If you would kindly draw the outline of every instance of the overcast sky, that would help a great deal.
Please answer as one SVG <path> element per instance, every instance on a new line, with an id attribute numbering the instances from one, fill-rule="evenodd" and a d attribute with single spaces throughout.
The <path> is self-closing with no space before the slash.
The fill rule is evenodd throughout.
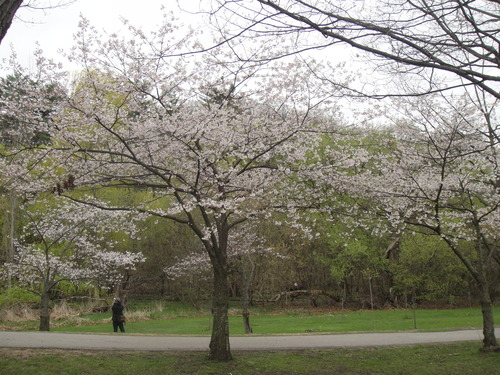
<path id="1" fill-rule="evenodd" d="M 27 8 L 22 8 L 18 11 L 17 16 L 0 46 L 0 76 L 12 73 L 7 61 L 13 47 L 18 57 L 18 62 L 29 69 L 34 67 L 33 53 L 38 42 L 45 56 L 58 59 L 60 48 L 68 51 L 73 44 L 73 36 L 77 31 L 81 15 L 89 20 L 91 25 L 100 30 L 104 30 L 109 33 L 119 31 L 122 26 L 121 17 L 129 20 L 133 25 L 142 27 L 145 31 L 150 30 L 161 23 L 163 14 L 161 10 L 162 6 L 171 11 L 185 24 L 189 24 L 196 28 L 203 21 L 201 16 L 193 14 L 199 7 L 201 0 L 77 0 L 72 4 L 64 7 L 45 10 L 31 10 Z M 333 60 L 344 60 L 346 55 L 337 47 L 311 53 L 315 58 Z M 46 3 L 50 0 L 36 0 L 40 3 Z M 66 62 L 65 69 L 73 69 Z M 192 11 L 191 15 L 185 10 Z M 349 64 L 353 66 L 352 59 Z M 179 3 L 183 10 L 179 8 Z"/>
<path id="2" fill-rule="evenodd" d="M 144 0 L 140 2 L 136 0 L 78 0 L 74 3 L 64 7 L 43 11 L 24 8 L 20 9 L 15 20 L 0 45 L 0 59 L 10 56 L 11 44 L 18 54 L 20 62 L 29 66 L 32 62 L 32 55 L 38 41 L 43 50 L 50 56 L 55 56 L 60 48 L 68 49 L 72 44 L 73 35 L 76 33 L 79 20 L 81 15 L 88 19 L 92 25 L 110 32 L 118 30 L 121 26 L 121 17 L 125 18 L 131 21 L 134 26 L 143 26 L 146 30 L 160 23 L 162 15 L 161 9 L 162 5 L 173 11 L 185 20 L 194 20 L 194 16 L 185 14 L 180 11 L 176 0 Z M 196 8 L 200 0 L 181 0 L 182 8 Z"/>

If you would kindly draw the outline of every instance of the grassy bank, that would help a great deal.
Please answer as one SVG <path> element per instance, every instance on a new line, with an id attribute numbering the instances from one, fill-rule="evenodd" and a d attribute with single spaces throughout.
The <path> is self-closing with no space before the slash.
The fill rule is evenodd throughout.
<path id="1" fill-rule="evenodd" d="M 27 350 L 0 349 L 0 373 L 4 375 L 51 375 L 57 373 L 68 375 L 74 374 L 113 375 L 157 374 L 170 375 L 188 374 L 193 375 L 248 375 L 252 374 L 277 375 L 399 375 L 457 375 L 499 375 L 499 353 L 479 353 L 477 343 L 460 343 L 455 344 L 424 345 L 392 348 L 348 349 L 324 350 L 318 351 L 312 350 L 289 352 L 235 352 L 233 361 L 226 363 L 220 363 L 207 360 L 205 355 L 198 353 L 87 352 L 71 351 Z"/>
<path id="2" fill-rule="evenodd" d="M 277 334 L 315 332 L 365 332 L 388 331 L 408 331 L 412 330 L 433 331 L 472 328 L 481 328 L 483 323 L 480 308 L 462 308 L 445 310 L 386 310 L 364 311 L 336 311 L 309 309 L 277 309 L 254 312 L 251 317 L 251 322 L 254 334 Z M 156 334 L 189 334 L 202 335 L 211 333 L 211 317 L 208 311 L 188 311 L 180 309 L 179 306 L 167 306 L 162 311 L 130 310 L 127 314 L 127 331 L 133 333 Z M 105 333 L 110 331 L 110 313 L 103 313 L 80 316 L 75 319 L 68 319 L 57 322 L 53 325 L 52 331 Z M 230 328 L 231 334 L 244 334 L 242 319 L 237 309 L 231 309 L 230 320 Z M 496 317 L 500 315 L 500 308 L 495 308 Z"/>
<path id="3" fill-rule="evenodd" d="M 479 307 L 467 308 L 445 309 L 351 311 L 322 308 L 323 309 L 300 307 L 279 307 L 274 305 L 252 309 L 250 319 L 254 334 L 279 334 L 313 332 L 356 332 L 409 331 L 413 330 L 434 331 L 475 328 L 482 328 L 482 315 Z M 211 317 L 209 307 L 198 309 L 176 302 L 130 300 L 126 312 L 127 320 L 127 330 L 132 333 L 154 334 L 195 335 L 211 334 Z M 96 306 L 59 304 L 51 312 L 51 331 L 106 333 L 110 331 L 110 312 L 93 312 Z M 22 330 L 29 331 L 38 329 L 38 311 L 25 309 L 21 311 L 2 311 L 0 315 L 0 330 Z M 236 305 L 229 309 L 230 332 L 234 335 L 244 334 L 240 308 Z M 494 309 L 495 316 L 500 316 L 500 306 Z"/>
<path id="4" fill-rule="evenodd" d="M 440 344 L 395 347 L 266 352 L 233 352 L 234 360 L 228 363 L 209 362 L 204 353 L 109 352 L 12 349 L 0 349 L 0 374 L 48 375 L 56 373 L 69 374 L 146 374 L 239 375 L 259 374 L 270 375 L 367 375 L 378 374 L 385 375 L 439 374 L 500 375 L 500 353 L 480 353 L 481 342 Z M 437 331 L 481 327 L 482 321 L 480 308 L 403 310 L 341 311 L 326 309 L 268 307 L 252 310 L 251 321 L 255 334 L 279 334 L 313 332 L 359 332 L 390 331 L 433 330 Z M 127 332 L 138 334 L 209 334 L 211 330 L 211 317 L 208 308 L 198 310 L 176 303 L 130 301 L 127 313 Z M 52 331 L 109 333 L 111 329 L 109 312 L 94 313 L 68 307 L 66 312 L 58 311 L 52 322 Z M 233 306 L 230 310 L 230 329 L 232 335 L 243 334 L 241 311 Z M 13 322 L 1 322 L 4 329 L 36 330 L 39 323 L 35 320 Z M 495 314 L 499 316 L 500 308 L 496 307 Z"/>

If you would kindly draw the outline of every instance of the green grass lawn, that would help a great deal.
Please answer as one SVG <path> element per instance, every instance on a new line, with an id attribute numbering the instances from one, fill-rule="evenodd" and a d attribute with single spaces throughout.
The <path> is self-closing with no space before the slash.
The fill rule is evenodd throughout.
<path id="1" fill-rule="evenodd" d="M 97 375 L 126 375 L 147 374 L 178 375 L 183 374 L 198 375 L 337 375 L 500 375 L 500 353 L 479 353 L 477 343 L 445 344 L 419 345 L 403 347 L 321 350 L 286 351 L 270 352 L 235 352 L 233 361 L 221 363 L 207 360 L 206 354 L 193 353 L 120 352 L 65 351 L 59 350 L 32 350 L 0 349 L 0 374 L 5 375 L 51 375 L 55 374 L 74 375 L 88 374 Z"/>
<path id="2" fill-rule="evenodd" d="M 233 352 L 234 360 L 226 363 L 209 361 L 205 353 L 107 352 L 0 348 L 0 375 L 90 374 L 95 375 L 161 374 L 166 375 L 188 374 L 193 375 L 248 375 L 252 374 L 275 375 L 455 375 L 500 375 L 500 353 L 481 353 L 481 342 L 420 345 L 397 347 L 363 348 L 320 350 L 250 352 Z M 363 332 L 386 331 L 413 331 L 416 323 L 417 330 L 446 330 L 472 328 L 482 328 L 481 308 L 403 310 L 339 311 L 325 309 L 283 308 L 254 308 L 251 318 L 254 334 L 283 334 L 311 332 Z M 147 304 L 131 302 L 127 314 L 129 320 L 126 325 L 128 333 L 136 334 L 209 335 L 211 331 L 211 317 L 208 309 L 197 310 L 175 303 L 166 303 L 156 309 Z M 111 333 L 110 313 L 95 313 L 51 322 L 53 331 Z M 230 309 L 230 330 L 232 335 L 243 334 L 242 318 L 236 306 Z M 37 322 L 23 322 L 5 329 L 37 330 Z M 495 314 L 499 316 L 500 308 L 496 307 Z"/>
<path id="3" fill-rule="evenodd" d="M 387 331 L 405 331 L 414 330 L 416 325 L 417 330 L 446 330 L 470 328 L 481 328 L 482 324 L 481 312 L 479 308 L 463 308 L 444 310 L 418 310 L 414 312 L 410 310 L 341 311 L 317 312 L 313 309 L 303 310 L 275 310 L 271 312 L 256 312 L 251 317 L 251 322 L 254 334 L 277 334 L 315 332 L 364 332 Z M 136 318 L 132 310 L 128 315 L 132 318 L 125 324 L 129 333 L 188 335 L 198 335 L 211 334 L 211 316 L 207 313 L 182 312 L 175 314 L 167 310 L 163 316 L 153 313 L 153 319 L 148 316 L 142 315 Z M 105 333 L 110 331 L 109 314 L 95 314 L 86 317 L 77 324 L 58 322 L 53 325 L 52 331 Z M 244 334 L 242 317 L 233 309 L 230 316 L 230 332 L 237 335 Z M 496 308 L 495 312 L 498 317 L 500 308 Z"/>

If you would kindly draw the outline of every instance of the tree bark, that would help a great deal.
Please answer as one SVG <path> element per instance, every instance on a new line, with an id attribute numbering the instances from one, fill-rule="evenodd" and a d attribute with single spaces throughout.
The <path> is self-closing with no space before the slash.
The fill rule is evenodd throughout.
<path id="1" fill-rule="evenodd" d="M 40 319 L 39 331 L 50 331 L 50 312 L 49 307 L 50 299 L 47 293 L 44 292 L 41 297 Z"/>
<path id="2" fill-rule="evenodd" d="M 491 302 L 481 302 L 482 309 L 483 321 L 483 333 L 484 337 L 483 342 L 485 348 L 489 348 L 498 347 L 495 334 L 494 316 L 493 313 L 492 304 Z"/>
<path id="3" fill-rule="evenodd" d="M 0 43 L 1 43 L 13 21 L 15 14 L 21 5 L 24 0 L 0 0 Z"/>
<path id="4" fill-rule="evenodd" d="M 244 326 L 245 334 L 249 334 L 253 333 L 253 330 L 251 326 L 250 319 L 250 313 L 247 305 L 243 310 L 243 314 L 242 312 Z"/>
<path id="5" fill-rule="evenodd" d="M 248 254 L 242 257 L 240 264 L 241 275 L 242 285 L 242 312 L 244 328 L 246 334 L 254 333 L 253 332 L 250 321 L 250 313 L 249 309 L 251 300 L 250 295 L 250 291 L 255 271 L 255 266 L 252 260 Z"/>
<path id="6" fill-rule="evenodd" d="M 484 349 L 489 350 L 498 347 L 495 335 L 494 315 L 493 311 L 489 280 L 489 268 L 488 264 L 492 259 L 489 258 L 487 247 L 483 241 L 485 238 L 482 234 L 478 219 L 474 215 L 474 226 L 476 230 L 476 242 L 477 265 L 475 268 L 471 261 L 464 255 L 452 241 L 444 236 L 442 237 L 451 249 L 464 265 L 472 276 L 476 284 L 480 290 L 480 300 L 483 319 L 483 344 Z M 436 231 L 437 234 L 442 235 L 441 231 Z"/>
<path id="7" fill-rule="evenodd" d="M 489 255 L 487 243 L 482 235 L 480 226 L 476 214 L 474 220 L 477 238 L 478 270 L 478 277 L 475 278 L 480 288 L 480 297 L 481 309 L 483 320 L 483 348 L 487 350 L 494 349 L 498 349 L 495 333 L 493 306 L 491 295 L 491 287 L 489 281 L 491 277 L 490 272 L 491 272 L 490 265 L 492 261 Z"/>
<path id="8" fill-rule="evenodd" d="M 480 285 L 481 294 L 480 298 L 481 308 L 483 320 L 483 340 L 484 348 L 487 349 L 495 348 L 498 346 L 495 334 L 495 327 L 494 320 L 493 305 L 490 294 L 488 285 L 486 284 L 484 285 Z"/>
<path id="9" fill-rule="evenodd" d="M 210 350 L 209 355 L 209 359 L 220 361 L 228 361 L 232 359 L 229 341 L 228 305 L 229 300 L 228 291 L 228 287 L 227 262 L 227 258 L 223 256 L 218 258 L 219 262 L 213 262 L 214 270 L 214 289 L 212 310 L 213 316 L 213 323 L 211 340 L 209 346 Z"/>

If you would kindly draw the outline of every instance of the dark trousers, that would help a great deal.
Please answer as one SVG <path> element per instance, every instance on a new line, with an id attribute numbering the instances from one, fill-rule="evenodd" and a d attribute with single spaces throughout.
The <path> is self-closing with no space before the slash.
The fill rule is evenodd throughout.
<path id="1" fill-rule="evenodd" d="M 119 327 L 121 332 L 125 332 L 124 323 L 119 321 L 113 320 L 113 328 L 114 332 L 117 332 Z"/>

